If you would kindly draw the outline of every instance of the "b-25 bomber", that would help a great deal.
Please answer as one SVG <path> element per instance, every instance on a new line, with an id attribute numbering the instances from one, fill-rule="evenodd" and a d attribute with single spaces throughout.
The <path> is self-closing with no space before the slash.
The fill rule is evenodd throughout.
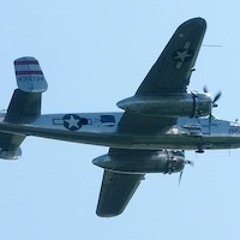
<path id="1" fill-rule="evenodd" d="M 118 107 L 125 110 L 121 112 L 49 114 L 41 114 L 41 103 L 42 93 L 46 91 L 48 86 L 43 73 L 37 60 L 32 57 L 23 57 L 14 61 L 15 70 L 18 88 L 14 92 L 6 112 L 0 114 L 0 158 L 10 160 L 19 159 L 22 154 L 20 146 L 27 136 L 34 136 L 87 144 L 99 145 L 109 147 L 108 153 L 93 160 L 94 164 L 104 169 L 103 178 L 96 212 L 99 217 L 111 217 L 121 214 L 141 182 L 147 173 L 161 173 L 165 174 L 182 173 L 186 164 L 192 164 L 185 157 L 185 150 L 194 150 L 199 153 L 203 153 L 207 149 L 234 149 L 240 147 L 240 125 L 236 122 L 232 122 L 218 119 L 213 116 L 212 112 L 221 94 L 220 92 L 212 99 L 206 87 L 202 93 L 187 90 L 194 67 L 206 30 L 206 21 L 201 18 L 195 18 L 187 21 L 178 27 L 159 57 L 146 76 L 134 95 L 117 103 Z"/>

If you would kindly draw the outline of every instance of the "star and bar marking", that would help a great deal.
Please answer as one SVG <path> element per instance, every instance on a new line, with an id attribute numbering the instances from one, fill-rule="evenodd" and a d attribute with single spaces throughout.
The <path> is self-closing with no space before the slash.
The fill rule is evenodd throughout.
<path id="1" fill-rule="evenodd" d="M 190 42 L 185 42 L 183 48 L 180 49 L 176 51 L 173 55 L 173 60 L 176 61 L 175 69 L 181 69 L 185 61 L 193 57 L 194 53 L 193 50 L 190 49 L 190 47 L 192 43 Z"/>
<path id="2" fill-rule="evenodd" d="M 83 118 L 76 114 L 66 114 L 60 119 L 53 119 L 53 124 L 56 125 L 63 125 L 64 127 L 70 131 L 77 131 L 84 125 L 88 125 L 90 120 Z"/>
<path id="3" fill-rule="evenodd" d="M 112 127 L 116 125 L 116 121 L 114 115 L 109 114 L 105 114 L 99 115 L 99 117 L 92 119 L 88 119 L 84 117 L 80 117 L 79 115 L 75 114 L 67 114 L 60 118 L 56 118 L 52 119 L 53 121 L 53 125 L 61 125 L 63 126 L 70 131 L 77 131 L 84 125 L 91 125 L 94 123 L 98 123 L 102 126 L 107 127 Z"/>

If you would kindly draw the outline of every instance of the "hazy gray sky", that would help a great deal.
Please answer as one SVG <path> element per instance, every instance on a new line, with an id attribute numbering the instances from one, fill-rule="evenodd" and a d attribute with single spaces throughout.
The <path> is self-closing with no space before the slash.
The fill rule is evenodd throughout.
<path id="1" fill-rule="evenodd" d="M 204 17 L 208 23 L 208 29 L 203 43 L 221 45 L 221 48 L 202 47 L 196 66 L 197 71 L 193 74 L 189 89 L 201 91 L 205 84 L 213 94 L 222 89 L 223 95 L 215 112 L 218 117 L 233 120 L 240 116 L 239 100 L 240 76 L 239 67 L 240 45 L 240 31 L 239 0 L 221 1 L 161 1 L 144 1 L 134 0 L 122 1 L 98 0 L 84 1 L 74 0 L 64 1 L 2 0 L 0 6 L 0 26 L 1 32 L 0 61 L 1 108 L 6 108 L 16 86 L 12 61 L 21 56 L 34 56 L 39 60 L 50 87 L 43 97 L 43 113 L 50 113 L 100 111 L 117 111 L 116 102 L 133 94 L 175 30 L 184 21 L 193 17 Z M 18 162 L 0 161 L 0 239 L 11 240 L 47 240 L 82 239 L 91 240 L 96 239 L 113 240 L 133 239 L 144 240 L 148 239 L 185 240 L 239 239 L 240 205 L 240 150 L 212 151 L 200 156 L 191 151 L 186 153 L 187 158 L 196 162 L 194 167 L 186 167 L 180 189 L 177 184 L 179 175 L 147 175 L 124 213 L 117 218 L 103 219 L 96 216 L 95 212 L 102 176 L 102 169 L 92 166 L 91 159 L 108 152 L 107 148 L 68 143 L 44 139 L 28 138 L 22 146 L 23 156 Z"/>

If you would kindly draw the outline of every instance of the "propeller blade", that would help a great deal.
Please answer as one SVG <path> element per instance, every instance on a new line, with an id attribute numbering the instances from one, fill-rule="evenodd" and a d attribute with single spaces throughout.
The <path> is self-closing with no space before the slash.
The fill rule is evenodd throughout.
<path id="1" fill-rule="evenodd" d="M 182 178 L 183 173 L 183 169 L 180 173 L 179 177 L 178 186 L 180 186 Z"/>
<path id="2" fill-rule="evenodd" d="M 203 89 L 204 93 L 209 93 L 207 86 L 205 85 Z"/>
<path id="3" fill-rule="evenodd" d="M 180 186 L 182 180 L 183 172 L 184 172 L 183 169 L 180 173 L 178 182 L 178 186 Z M 194 166 L 194 162 L 190 160 L 185 160 L 184 163 L 185 165 L 189 164 L 187 165 Z"/>
<path id="4" fill-rule="evenodd" d="M 185 164 L 187 164 L 191 166 L 194 166 L 194 162 L 190 160 L 185 160 Z"/>
<path id="5" fill-rule="evenodd" d="M 218 101 L 222 94 L 220 90 L 215 96 L 213 100 L 213 106 L 214 106 L 216 101 Z"/>
<path id="6" fill-rule="evenodd" d="M 222 94 L 220 90 L 215 96 L 212 101 L 213 105 L 213 107 L 216 107 L 218 105 L 214 103 L 217 102 L 221 96 Z M 210 93 L 206 85 L 203 87 L 204 94 L 205 93 L 207 94 L 210 95 Z"/>
<path id="7" fill-rule="evenodd" d="M 218 107 L 218 104 L 215 103 L 218 101 L 222 94 L 221 91 L 219 91 L 212 100 L 212 105 L 211 110 L 209 115 L 208 124 L 208 129 L 209 135 L 211 134 L 211 130 L 212 118 L 212 108 Z M 204 93 L 208 94 L 210 97 L 210 94 L 206 85 L 203 88 Z"/>

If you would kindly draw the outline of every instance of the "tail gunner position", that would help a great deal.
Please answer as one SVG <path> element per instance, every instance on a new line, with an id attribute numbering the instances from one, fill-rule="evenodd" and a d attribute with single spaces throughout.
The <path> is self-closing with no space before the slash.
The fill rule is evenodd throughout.
<path id="1" fill-rule="evenodd" d="M 193 150 L 201 153 L 206 149 L 228 149 L 240 147 L 240 127 L 238 122 L 232 122 L 216 119 L 212 114 L 213 107 L 218 107 L 216 103 L 220 96 L 220 92 L 213 100 L 205 87 L 203 93 L 187 90 L 198 54 L 201 47 L 206 28 L 206 21 L 201 18 L 195 18 L 187 21 L 178 27 L 170 40 L 134 95 L 117 103 L 118 107 L 122 108 L 125 112 L 95 113 L 74 113 L 41 115 L 41 103 L 42 93 L 47 90 L 48 85 L 38 62 L 34 57 L 25 57 L 15 60 L 14 64 L 18 88 L 14 92 L 6 113 L 0 113 L 0 158 L 9 160 L 21 158 L 22 153 L 20 146 L 26 136 L 32 136 L 55 139 L 73 142 L 105 146 L 109 147 L 109 152 L 105 155 L 93 159 L 94 164 L 104 169 L 104 173 L 96 212 L 98 216 L 107 217 L 115 216 L 122 213 L 146 173 L 162 173 L 167 174 L 182 172 L 186 164 L 192 163 L 185 159 L 184 150 Z"/>

